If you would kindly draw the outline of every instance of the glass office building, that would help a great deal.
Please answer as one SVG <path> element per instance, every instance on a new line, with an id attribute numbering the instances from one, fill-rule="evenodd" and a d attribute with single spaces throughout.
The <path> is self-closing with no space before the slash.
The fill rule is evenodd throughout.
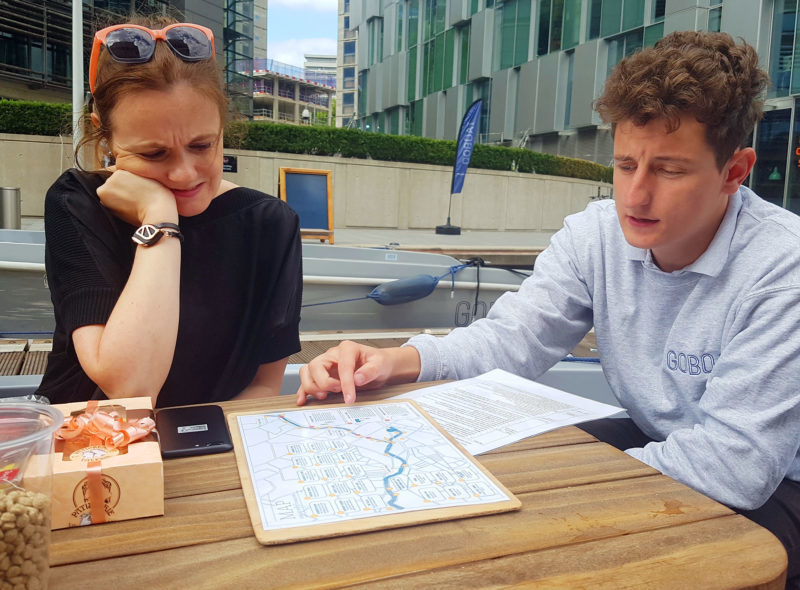
<path id="1" fill-rule="evenodd" d="M 355 121 L 360 128 L 377 132 L 455 139 L 463 113 L 476 98 L 485 99 L 480 124 L 480 141 L 609 163 L 613 152 L 610 130 L 592 109 L 593 100 L 600 95 L 607 75 L 620 59 L 677 30 L 720 30 L 745 39 L 758 50 L 763 67 L 769 71 L 773 84 L 768 93 L 765 118 L 756 130 L 752 141 L 760 157 L 748 183 L 766 199 L 800 213 L 800 117 L 796 114 L 800 90 L 800 52 L 798 0 L 541 0 L 348 0 L 348 30 L 359 39 L 353 75 L 356 88 Z"/>
<path id="2" fill-rule="evenodd" d="M 357 102 L 356 73 L 357 69 L 356 56 L 356 48 L 358 43 L 357 30 L 351 29 L 350 20 L 351 0 L 338 0 L 338 38 L 337 61 L 336 98 L 336 127 L 353 127 L 357 119 L 356 106 Z"/>
<path id="3" fill-rule="evenodd" d="M 0 4 L 0 98 L 67 102 L 71 101 L 72 71 L 71 39 L 72 21 L 72 2 L 68 0 L 3 0 Z M 83 0 L 84 80 L 88 91 L 88 66 L 95 26 L 109 22 L 118 22 L 130 13 L 167 15 L 209 27 L 214 31 L 216 51 L 225 70 L 225 76 L 234 109 L 245 116 L 252 116 L 252 78 L 237 71 L 236 65 L 243 59 L 252 64 L 254 53 L 254 0 Z M 266 12 L 266 0 L 255 0 Z M 266 14 L 262 28 L 266 30 Z"/>

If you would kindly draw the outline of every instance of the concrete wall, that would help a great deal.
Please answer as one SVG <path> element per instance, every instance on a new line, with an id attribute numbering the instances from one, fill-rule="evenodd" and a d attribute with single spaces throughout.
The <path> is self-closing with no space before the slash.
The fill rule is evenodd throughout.
<path id="1" fill-rule="evenodd" d="M 0 134 L 0 185 L 7 187 L 17 187 L 21 189 L 21 216 L 43 216 L 43 204 L 46 191 L 63 171 L 74 165 L 72 136 L 51 137 L 21 135 Z"/>
<path id="2" fill-rule="evenodd" d="M 238 172 L 224 175 L 234 183 L 278 195 L 279 167 L 308 168 L 332 170 L 334 197 L 334 224 L 335 228 L 360 227 L 413 229 L 431 229 L 446 221 L 452 171 L 450 167 L 353 159 L 232 150 L 225 150 L 226 155 L 237 155 Z M 561 227 L 564 216 L 583 209 L 600 186 L 602 194 L 609 195 L 610 185 L 589 181 L 513 172 L 470 169 L 461 195 L 453 198 L 451 222 L 465 229 L 483 230 L 555 230 Z M 45 191 L 61 172 L 73 165 L 71 139 L 0 134 L 0 186 L 21 187 L 23 216 L 42 216 Z"/>

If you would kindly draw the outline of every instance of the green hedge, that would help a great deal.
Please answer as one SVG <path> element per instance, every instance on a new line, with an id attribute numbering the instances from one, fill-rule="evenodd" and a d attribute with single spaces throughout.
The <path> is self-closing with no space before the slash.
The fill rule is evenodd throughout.
<path id="1" fill-rule="evenodd" d="M 51 136 L 64 135 L 70 135 L 72 126 L 72 113 L 70 104 L 64 104 L 26 101 L 0 100 L 0 133 L 26 134 Z"/>
<path id="2" fill-rule="evenodd" d="M 226 137 L 226 147 L 240 149 L 328 156 L 338 155 L 345 157 L 390 161 L 399 161 L 451 166 L 455 159 L 456 142 L 412 136 L 399 136 L 366 132 L 358 130 L 315 126 L 303 126 L 266 122 L 235 122 L 230 125 Z M 591 162 L 577 159 L 534 152 L 526 149 L 476 144 L 470 166 L 476 168 L 516 171 L 577 178 L 611 183 L 613 169 Z"/>
<path id="3" fill-rule="evenodd" d="M 228 127 L 225 137 L 225 147 L 239 149 L 369 159 L 387 161 L 398 161 L 451 166 L 455 159 L 456 142 L 412 136 L 400 136 L 321 126 L 303 126 L 265 122 L 233 122 Z M 539 153 L 526 149 L 476 144 L 470 166 L 476 168 L 499 170 L 514 170 L 606 182 L 610 183 L 612 178 L 611 168 L 587 161 Z M 43 135 L 53 136 L 71 133 L 71 105 L 37 102 L 0 100 L 0 133 Z"/>

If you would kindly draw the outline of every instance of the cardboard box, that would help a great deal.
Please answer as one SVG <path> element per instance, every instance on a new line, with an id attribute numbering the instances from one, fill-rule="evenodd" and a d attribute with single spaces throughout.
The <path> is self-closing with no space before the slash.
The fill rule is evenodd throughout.
<path id="1" fill-rule="evenodd" d="M 159 515 L 164 515 L 164 490 L 163 467 L 159 444 L 153 433 L 118 450 L 107 451 L 102 443 L 84 436 L 71 440 L 55 440 L 52 491 L 52 528 L 55 529 Z M 151 398 L 145 397 L 118 399 L 98 402 L 97 410 L 109 412 L 115 409 L 130 420 L 153 415 Z M 87 406 L 86 402 L 54 405 L 67 417 L 84 411 Z M 92 506 L 91 498 L 100 499 L 103 504 L 101 509 Z"/>

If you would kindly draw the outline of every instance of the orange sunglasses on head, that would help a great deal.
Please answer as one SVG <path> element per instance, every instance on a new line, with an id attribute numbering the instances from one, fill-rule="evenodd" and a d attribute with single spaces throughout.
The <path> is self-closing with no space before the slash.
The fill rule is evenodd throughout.
<path id="1" fill-rule="evenodd" d="M 212 30 L 199 25 L 187 23 L 175 23 L 159 30 L 153 30 L 136 24 L 119 24 L 102 29 L 95 34 L 90 61 L 89 76 L 90 91 L 94 93 L 100 50 L 103 45 L 116 62 L 137 64 L 150 61 L 154 55 L 157 41 L 162 40 L 168 45 L 175 55 L 184 61 L 190 62 L 207 60 L 214 55 L 214 39 Z"/>

